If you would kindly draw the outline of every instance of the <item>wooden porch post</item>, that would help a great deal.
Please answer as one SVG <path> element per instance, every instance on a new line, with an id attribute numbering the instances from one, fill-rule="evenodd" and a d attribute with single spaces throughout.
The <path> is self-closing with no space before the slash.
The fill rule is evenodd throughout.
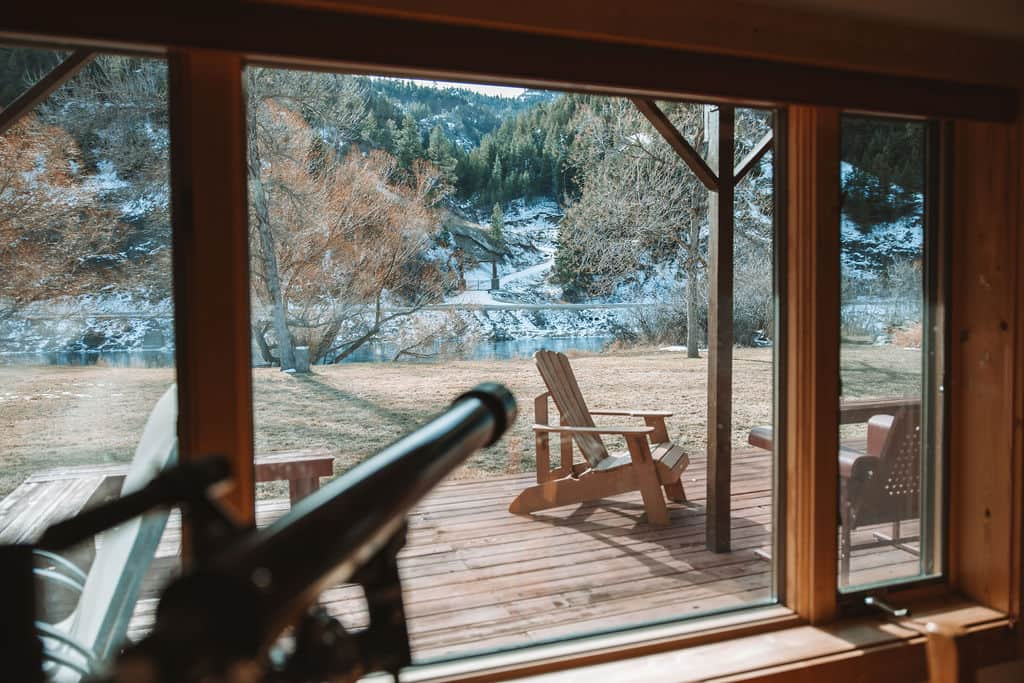
<path id="1" fill-rule="evenodd" d="M 183 462 L 217 454 L 230 458 L 235 485 L 223 501 L 241 524 L 254 522 L 254 488 L 251 348 L 249 320 L 248 223 L 245 116 L 242 83 L 242 58 L 237 54 L 206 50 L 174 50 L 169 57 L 169 87 L 174 283 L 179 399 L 179 445 Z M 205 548 L 193 548 L 201 557 Z"/>
<path id="2" fill-rule="evenodd" d="M 731 504 L 732 361 L 733 333 L 733 265 L 735 176 L 734 171 L 734 131 L 735 111 L 733 106 L 719 105 L 717 114 L 710 112 L 708 117 L 709 164 L 714 170 L 717 162 L 718 192 L 709 191 L 709 250 L 708 365 L 709 369 L 708 388 L 706 527 L 705 545 L 712 552 L 726 552 L 730 550 Z M 717 131 L 712 130 L 717 121 Z"/>

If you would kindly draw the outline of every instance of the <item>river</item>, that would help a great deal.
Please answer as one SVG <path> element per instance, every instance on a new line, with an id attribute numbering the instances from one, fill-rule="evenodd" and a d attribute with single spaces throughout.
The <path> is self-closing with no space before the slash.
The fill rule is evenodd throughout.
<path id="1" fill-rule="evenodd" d="M 540 349 L 564 352 L 575 351 L 595 353 L 601 352 L 614 339 L 609 336 L 571 336 L 567 337 L 528 338 L 500 341 L 483 341 L 475 343 L 455 354 L 435 355 L 424 358 L 403 358 L 404 362 L 433 363 L 452 360 L 505 360 L 527 358 Z M 91 351 L 0 353 L 0 366 L 27 366 L 36 365 L 79 366 L 101 365 L 119 368 L 157 368 L 174 367 L 174 352 L 165 350 L 103 350 Z M 343 363 L 389 362 L 395 353 L 394 345 L 375 342 L 363 346 L 346 359 Z"/>

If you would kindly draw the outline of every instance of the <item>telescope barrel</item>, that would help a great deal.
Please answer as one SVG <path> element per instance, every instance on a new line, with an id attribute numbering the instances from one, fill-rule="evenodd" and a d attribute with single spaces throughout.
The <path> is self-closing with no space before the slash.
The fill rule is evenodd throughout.
<path id="1" fill-rule="evenodd" d="M 501 384 L 486 383 L 457 398 L 448 410 L 304 499 L 274 523 L 237 541 L 214 558 L 206 569 L 250 583 L 260 593 L 259 619 L 265 638 L 272 638 L 299 612 L 314 602 L 324 589 L 347 580 L 379 551 L 405 523 L 406 516 L 425 495 L 475 451 L 495 443 L 515 418 L 516 408 L 512 394 Z"/>

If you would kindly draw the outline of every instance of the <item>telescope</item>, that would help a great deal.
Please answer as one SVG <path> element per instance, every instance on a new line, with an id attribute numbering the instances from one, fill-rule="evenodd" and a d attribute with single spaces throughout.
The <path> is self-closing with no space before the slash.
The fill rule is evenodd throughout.
<path id="1" fill-rule="evenodd" d="M 199 515 L 193 533 L 207 551 L 185 575 L 172 582 L 161 595 L 152 632 L 117 658 L 107 680 L 168 682 L 207 681 L 353 681 L 374 670 L 393 673 L 412 663 L 396 556 L 405 543 L 406 516 L 426 494 L 473 453 L 496 442 L 516 417 L 514 396 L 501 384 L 485 383 L 458 397 L 446 411 L 295 504 L 288 513 L 263 529 L 237 528 L 211 499 L 210 488 L 227 476 L 227 463 L 218 457 L 180 466 L 160 475 L 140 491 L 49 528 L 39 543 L 52 549 L 69 546 L 157 506 L 180 504 Z M 320 608 L 311 609 L 324 589 L 345 581 L 363 586 L 370 619 L 367 629 L 351 633 Z M 32 661 L 31 646 L 15 671 L 37 672 L 24 680 L 39 680 L 40 662 Z M 10 613 L 7 631 L 27 636 L 32 620 L 12 630 Z M 283 633 L 292 644 L 290 652 L 279 648 Z"/>

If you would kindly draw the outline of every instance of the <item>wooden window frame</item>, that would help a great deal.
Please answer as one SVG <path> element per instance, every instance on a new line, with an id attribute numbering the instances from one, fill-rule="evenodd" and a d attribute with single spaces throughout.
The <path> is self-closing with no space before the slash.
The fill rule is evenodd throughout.
<path id="1" fill-rule="evenodd" d="M 759 58 L 696 52 L 628 36 L 613 39 L 544 24 L 543 17 L 524 27 L 480 28 L 454 19 L 380 15 L 355 2 L 339 11 L 249 2 L 240 10 L 195 11 L 185 19 L 160 7 L 110 16 L 92 8 L 56 14 L 46 8 L 19 8 L 0 19 L 0 39 L 82 44 L 102 49 L 148 50 L 170 56 L 176 316 L 182 418 L 179 427 L 183 458 L 225 451 L 234 459 L 238 486 L 230 501 L 242 521 L 253 521 L 251 381 L 249 362 L 247 244 L 241 68 L 247 59 L 284 65 L 510 83 L 648 97 L 693 98 L 783 108 L 786 190 L 784 277 L 789 293 L 780 312 L 786 341 L 780 424 L 785 425 L 779 490 L 785 489 L 785 583 L 780 591 L 784 607 L 638 630 L 625 638 L 607 637 L 527 653 L 533 663 L 505 654 L 505 664 L 469 659 L 461 671 L 412 673 L 410 679 L 493 680 L 641 656 L 677 663 L 697 655 L 683 647 L 756 647 L 759 638 L 821 639 L 815 651 L 793 651 L 786 662 L 752 656 L 736 679 L 787 680 L 830 672 L 838 679 L 850 678 L 849 661 L 888 671 L 923 672 L 923 646 L 911 627 L 868 642 L 844 635 L 869 623 L 837 618 L 835 458 L 815 458 L 815 453 L 835 451 L 838 368 L 837 277 L 825 264 L 838 258 L 839 110 L 952 118 L 946 138 L 954 162 L 939 184 L 952 224 L 950 315 L 955 341 L 949 350 L 949 494 L 948 577 L 940 584 L 902 589 L 893 597 L 915 607 L 940 599 L 939 615 L 971 626 L 980 648 L 993 658 L 1022 651 L 1024 640 L 1018 626 L 1022 589 L 1022 455 L 1024 444 L 1024 318 L 1021 298 L 1024 204 L 1024 128 L 1019 83 L 986 86 L 957 71 L 958 81 L 929 80 L 890 71 L 879 60 L 870 73 Z M 948 51 L 948 45 L 926 30 L 903 29 L 919 50 Z M 456 39 L 487 42 L 494 54 L 450 47 Z M 383 52 L 381 36 L 403 36 Z"/>

